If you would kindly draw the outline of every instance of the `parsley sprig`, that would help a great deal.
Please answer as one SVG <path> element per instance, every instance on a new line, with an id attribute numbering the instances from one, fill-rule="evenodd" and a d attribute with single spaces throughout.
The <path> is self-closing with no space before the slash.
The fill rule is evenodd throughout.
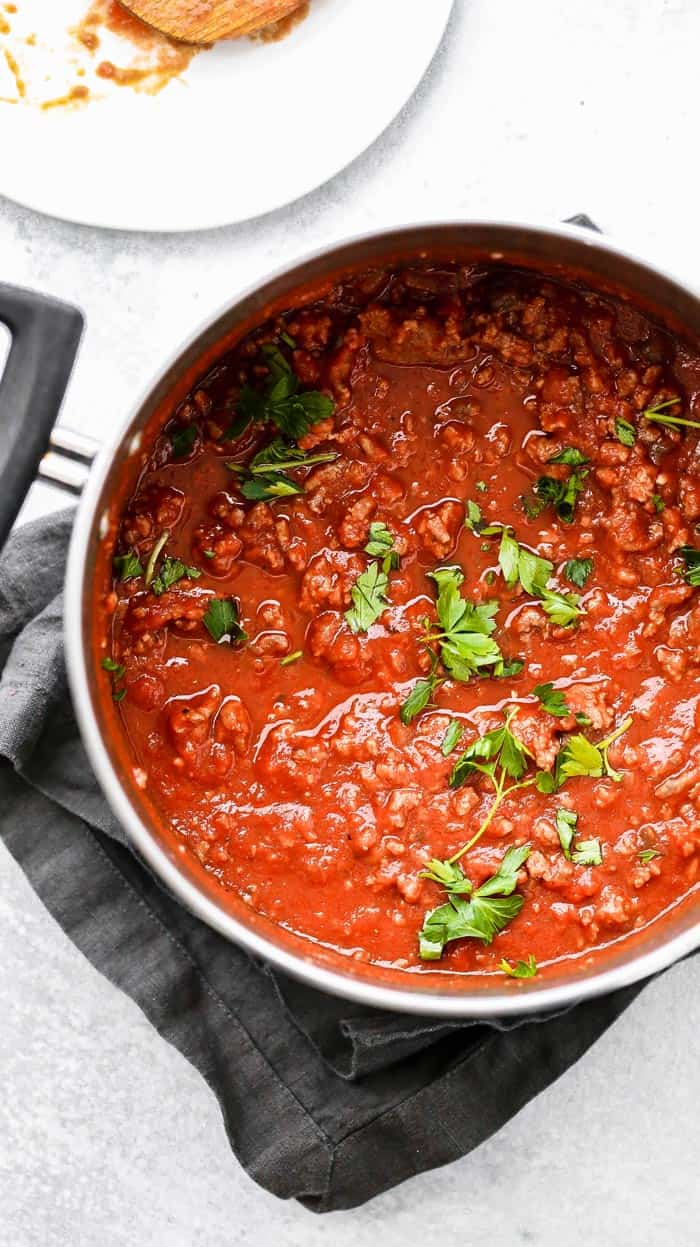
<path id="1" fill-rule="evenodd" d="M 244 386 L 239 395 L 236 409 L 239 418 L 235 425 L 237 437 L 251 422 L 262 423 L 273 423 L 283 435 L 295 441 L 307 434 L 312 426 L 331 416 L 334 409 L 333 399 L 317 391 L 300 391 L 299 381 L 286 358 L 274 343 L 269 342 L 262 345 L 261 353 L 268 370 L 268 377 L 262 392 L 248 385 Z M 228 429 L 223 438 L 228 441 L 233 434 Z"/>
<path id="2" fill-rule="evenodd" d="M 684 563 L 684 568 L 682 575 L 685 582 L 693 587 L 700 587 L 700 549 L 690 546 L 683 546 L 678 551 L 682 558 Z"/>
<path id="3" fill-rule="evenodd" d="M 512 846 L 505 854 L 496 872 L 476 889 L 459 867 L 436 860 L 429 862 L 422 876 L 445 886 L 448 900 L 426 914 L 419 936 L 419 953 L 422 960 L 438 960 L 442 955 L 446 944 L 457 939 L 470 938 L 480 939 L 486 946 L 519 913 L 524 902 L 523 896 L 516 892 L 518 872 L 529 856 L 531 845 Z"/>
<path id="4" fill-rule="evenodd" d="M 537 963 L 533 954 L 529 954 L 526 960 L 519 960 L 513 965 L 504 958 L 499 964 L 499 969 L 505 974 L 516 979 L 529 979 L 535 977 L 538 971 Z"/>
<path id="5" fill-rule="evenodd" d="M 629 715 L 612 733 L 603 740 L 595 744 L 590 741 L 583 734 L 576 734 L 568 737 L 558 756 L 555 768 L 555 778 L 559 788 L 567 779 L 583 776 L 595 778 L 607 777 L 618 783 L 622 781 L 622 775 L 609 763 L 608 750 L 613 743 L 629 730 L 633 720 Z"/>
<path id="6" fill-rule="evenodd" d="M 429 631 L 425 641 L 430 645 L 437 644 L 441 662 L 452 678 L 464 683 L 487 667 L 493 667 L 493 674 L 499 675 L 504 660 L 498 645 L 491 637 L 496 627 L 494 617 L 498 608 L 498 601 L 488 601 L 477 605 L 463 598 L 459 590 L 464 581 L 464 574 L 459 566 L 446 566 L 428 574 L 437 586 L 436 610 L 440 627 Z"/>
<path id="7" fill-rule="evenodd" d="M 304 485 L 290 478 L 289 472 L 318 464 L 332 462 L 339 457 L 337 452 L 307 453 L 278 436 L 261 450 L 256 453 L 246 465 L 228 460 L 225 466 L 239 477 L 239 488 L 244 497 L 254 501 L 304 494 Z"/>
<path id="8" fill-rule="evenodd" d="M 681 426 L 700 428 L 700 422 L 679 416 L 670 414 L 667 409 L 681 402 L 680 398 L 676 397 L 646 409 L 641 414 L 642 418 L 670 427 Z"/>
<path id="9" fill-rule="evenodd" d="M 213 640 L 218 643 L 227 642 L 231 644 L 237 644 L 245 642 L 249 637 L 240 624 L 240 616 L 238 602 L 234 599 L 225 599 L 213 598 L 210 602 L 202 621 Z"/>

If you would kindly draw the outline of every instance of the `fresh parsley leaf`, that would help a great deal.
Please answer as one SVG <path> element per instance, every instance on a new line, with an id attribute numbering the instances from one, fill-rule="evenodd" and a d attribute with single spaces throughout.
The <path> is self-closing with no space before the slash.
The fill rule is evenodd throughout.
<path id="1" fill-rule="evenodd" d="M 125 667 L 110 657 L 105 657 L 102 661 L 101 665 L 104 670 L 113 674 L 114 679 L 119 680 L 125 673 Z"/>
<path id="2" fill-rule="evenodd" d="M 202 551 L 204 556 L 205 557 L 210 560 L 216 558 L 216 550 L 206 549 Z"/>
<path id="3" fill-rule="evenodd" d="M 507 586 L 512 587 L 517 583 L 519 576 L 519 557 L 521 548 L 511 533 L 504 529 L 501 539 L 498 558 L 499 564 Z"/>
<path id="4" fill-rule="evenodd" d="M 124 554 L 113 557 L 113 564 L 115 572 L 119 581 L 124 582 L 130 579 L 137 578 L 143 574 L 143 568 L 136 552 L 132 550 Z"/>
<path id="5" fill-rule="evenodd" d="M 485 881 L 473 894 L 480 897 L 498 895 L 507 897 L 514 892 L 518 882 L 518 873 L 530 855 L 531 847 L 529 843 L 519 846 L 513 846 L 507 850 L 495 874 Z"/>
<path id="6" fill-rule="evenodd" d="M 391 570 L 397 570 L 400 564 L 400 558 L 398 552 L 393 549 L 394 541 L 394 536 L 383 522 L 372 522 L 370 526 L 368 543 L 364 548 L 366 553 L 373 557 L 381 558 L 383 571 L 388 574 Z"/>
<path id="7" fill-rule="evenodd" d="M 553 570 L 553 565 L 549 560 L 543 559 L 519 544 L 512 534 L 504 529 L 499 550 L 499 564 L 507 584 L 512 588 L 519 580 L 524 592 L 537 596 L 542 593 Z"/>
<path id="8" fill-rule="evenodd" d="M 586 841 L 580 841 L 574 844 L 578 818 L 578 813 L 561 807 L 557 812 L 555 820 L 561 846 L 565 857 L 573 863 L 584 866 L 594 866 L 602 864 L 603 858 L 600 842 L 597 838 Z"/>
<path id="9" fill-rule="evenodd" d="M 562 593 L 544 588 L 539 595 L 543 609 L 555 625 L 561 627 L 570 627 L 575 623 L 583 612 L 579 605 L 580 600 L 579 595 L 570 593 Z"/>
<path id="10" fill-rule="evenodd" d="M 296 342 L 287 332 L 283 330 L 279 335 L 281 341 L 292 349 L 296 349 Z"/>
<path id="11" fill-rule="evenodd" d="M 495 874 L 477 889 L 472 891 L 469 900 L 463 899 L 459 892 L 468 892 L 469 881 L 465 879 L 455 887 L 448 879 L 441 877 L 441 873 L 454 868 L 452 863 L 433 862 L 429 864 L 432 869 L 428 877 L 443 884 L 448 889 L 448 902 L 427 913 L 419 938 L 419 950 L 422 960 L 436 960 L 440 958 L 447 943 L 460 938 L 477 938 L 487 945 L 520 911 L 525 899 L 519 894 L 512 895 L 517 884 L 517 872 L 530 853 L 530 845 L 509 849 Z"/>
<path id="12" fill-rule="evenodd" d="M 464 730 L 463 725 L 458 719 L 452 719 L 448 725 L 441 743 L 441 752 L 444 757 L 448 757 L 453 752 L 460 740 Z"/>
<path id="13" fill-rule="evenodd" d="M 561 808 L 556 812 L 555 821 L 556 829 L 558 834 L 561 847 L 565 856 L 569 861 L 571 858 L 571 850 L 575 836 L 578 819 L 578 813 L 565 808 Z"/>
<path id="14" fill-rule="evenodd" d="M 587 841 L 578 841 L 574 847 L 572 852 L 571 859 L 573 863 L 583 866 L 598 866 L 602 864 L 603 860 L 603 854 L 599 839 L 595 838 Z"/>
<path id="15" fill-rule="evenodd" d="M 486 482 L 482 480 L 475 481 L 475 488 L 480 492 L 484 493 L 488 491 L 488 486 Z"/>
<path id="16" fill-rule="evenodd" d="M 313 425 L 331 416 L 334 410 L 333 400 L 318 391 L 300 391 L 298 379 L 277 346 L 272 343 L 264 343 L 261 352 L 269 374 L 264 390 L 260 392 L 247 385 L 242 388 L 237 404 L 238 416 L 249 421 L 271 422 L 289 439 L 296 441 L 307 433 Z"/>
<path id="17" fill-rule="evenodd" d="M 662 854 L 657 850 L 652 848 L 650 849 L 644 849 L 639 851 L 637 855 L 640 861 L 644 865 L 646 865 L 657 857 L 662 856 Z"/>
<path id="18" fill-rule="evenodd" d="M 303 657 L 303 650 L 297 650 L 283 657 L 280 661 L 280 666 L 284 667 L 294 663 Z"/>
<path id="19" fill-rule="evenodd" d="M 178 428 L 170 432 L 170 437 L 172 449 L 174 456 L 178 458 L 182 458 L 191 453 L 198 436 L 198 429 L 196 424 L 191 424 Z"/>
<path id="20" fill-rule="evenodd" d="M 441 630 L 430 635 L 430 640 L 439 642 L 441 662 L 454 679 L 465 682 L 485 667 L 498 665 L 504 660 L 497 644 L 492 640 L 491 635 L 495 629 L 494 617 L 498 608 L 497 601 L 489 601 L 475 605 L 462 597 L 459 590 L 464 578 L 461 568 L 454 566 L 448 566 L 427 574 L 434 580 L 438 588 L 436 607 Z"/>
<path id="21" fill-rule="evenodd" d="M 663 512 L 665 509 L 665 503 L 660 494 L 655 493 L 651 495 L 650 500 L 654 506 L 655 510 L 657 514 Z"/>
<path id="22" fill-rule="evenodd" d="M 499 964 L 499 969 L 505 974 L 517 979 L 528 979 L 536 976 L 538 969 L 536 960 L 533 954 L 529 954 L 526 961 L 518 960 L 514 966 L 504 958 Z"/>
<path id="23" fill-rule="evenodd" d="M 479 527 L 482 521 L 482 514 L 481 509 L 476 502 L 469 500 L 466 503 L 465 526 L 473 532 L 479 532 Z"/>
<path id="24" fill-rule="evenodd" d="M 567 446 L 559 452 L 548 459 L 548 463 L 558 464 L 562 464 L 574 467 L 581 467 L 590 461 L 577 447 Z"/>
<path id="25" fill-rule="evenodd" d="M 351 590 L 352 608 L 345 613 L 345 619 L 354 633 L 366 632 L 389 605 L 387 596 L 388 576 L 377 562 L 371 562 L 366 569 L 358 577 L 355 584 Z"/>
<path id="26" fill-rule="evenodd" d="M 240 491 L 245 498 L 256 501 L 300 495 L 304 493 L 303 486 L 291 480 L 283 474 L 273 476 L 268 476 L 258 479 L 254 478 L 243 482 L 240 486 Z"/>
<path id="27" fill-rule="evenodd" d="M 180 559 L 166 556 L 161 566 L 159 574 L 151 583 L 151 591 L 157 596 L 162 595 L 181 579 L 196 579 L 201 576 L 201 572 L 197 567 L 185 565 Z"/>
<path id="28" fill-rule="evenodd" d="M 300 468 L 334 461 L 339 457 L 337 452 L 307 453 L 279 436 L 254 455 L 247 465 L 230 461 L 225 465 L 242 480 L 240 487 L 243 496 L 252 500 L 258 500 L 296 495 L 304 492 L 303 486 L 289 478 L 288 472 Z"/>
<path id="29" fill-rule="evenodd" d="M 558 786 L 556 778 L 552 773 L 545 771 L 538 771 L 535 777 L 535 785 L 538 791 L 543 794 L 548 795 L 554 792 Z"/>
<path id="30" fill-rule="evenodd" d="M 683 546 L 678 551 L 684 562 L 685 568 L 682 574 L 685 582 L 694 587 L 700 586 L 700 550 L 690 546 Z"/>
<path id="31" fill-rule="evenodd" d="M 584 490 L 584 481 L 588 469 L 573 471 L 566 481 L 548 476 L 541 476 L 533 487 L 539 500 L 552 506 L 559 519 L 568 524 L 573 522 L 579 493 Z"/>
<path id="32" fill-rule="evenodd" d="M 631 447 L 635 444 L 637 435 L 635 427 L 628 421 L 620 417 L 615 417 L 615 433 L 617 438 L 620 443 L 627 447 Z"/>
<path id="33" fill-rule="evenodd" d="M 580 776 L 586 776 L 597 778 L 603 776 L 604 764 L 603 757 L 598 747 L 581 734 L 576 734 L 568 737 L 559 754 L 557 765 L 557 774 L 561 781 Z"/>
<path id="34" fill-rule="evenodd" d="M 513 659 L 511 660 L 505 660 L 494 667 L 493 674 L 499 678 L 507 678 L 516 676 L 520 674 L 524 667 L 524 660 L 520 659 Z"/>
<path id="35" fill-rule="evenodd" d="M 126 695 L 126 688 L 124 687 L 120 689 L 113 691 L 112 696 L 113 701 L 118 703 L 122 701 Z"/>
<path id="36" fill-rule="evenodd" d="M 443 861 L 439 859 L 432 859 L 420 873 L 420 877 L 433 881 L 445 887 L 449 892 L 457 894 L 471 894 L 473 887 L 472 883 L 464 874 L 460 866 L 449 861 Z"/>
<path id="37" fill-rule="evenodd" d="M 512 712 L 501 727 L 494 729 L 473 741 L 456 761 L 448 781 L 451 788 L 461 787 L 468 777 L 476 771 L 488 773 L 493 780 L 496 766 L 500 764 L 505 774 L 518 781 L 527 769 L 527 759 L 530 755 L 528 750 L 510 730 L 509 724 L 514 716 Z"/>
<path id="38" fill-rule="evenodd" d="M 574 558 L 566 563 L 564 569 L 564 574 L 567 579 L 578 588 L 582 589 L 593 571 L 594 564 L 592 558 Z"/>
<path id="39" fill-rule="evenodd" d="M 400 719 L 405 725 L 409 725 L 415 717 L 423 711 L 431 701 L 434 692 L 440 681 L 432 675 L 426 678 L 418 680 L 400 707 Z"/>
<path id="40" fill-rule="evenodd" d="M 644 410 L 641 414 L 642 417 L 654 422 L 670 427 L 681 426 L 700 428 L 700 422 L 674 415 L 669 414 L 666 409 L 682 402 L 680 398 L 674 398 L 658 404 L 653 407 Z"/>
<path id="41" fill-rule="evenodd" d="M 544 710 L 551 715 L 557 717 L 568 717 L 572 712 L 566 702 L 564 694 L 555 688 L 552 682 L 535 685 L 533 692 L 540 702 Z"/>
<path id="42" fill-rule="evenodd" d="M 246 633 L 240 624 L 239 608 L 237 602 L 232 599 L 212 598 L 202 622 L 213 639 L 216 643 L 227 642 L 233 644 L 245 642 L 248 638 Z"/>

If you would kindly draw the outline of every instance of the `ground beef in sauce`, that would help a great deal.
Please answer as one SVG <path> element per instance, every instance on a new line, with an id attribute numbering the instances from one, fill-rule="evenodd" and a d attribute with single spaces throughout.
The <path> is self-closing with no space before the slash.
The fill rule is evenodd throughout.
<path id="1" fill-rule="evenodd" d="M 490 945 L 464 938 L 448 945 L 440 966 L 463 972 L 496 970 L 502 958 L 548 960 L 584 953 L 642 927 L 697 885 L 700 858 L 700 603 L 679 572 L 679 547 L 700 544 L 700 461 L 696 429 L 648 421 L 645 408 L 679 400 L 665 410 L 700 420 L 700 358 L 632 307 L 590 290 L 505 266 L 422 266 L 356 275 L 330 289 L 324 298 L 262 325 L 216 364 L 165 426 L 133 494 L 124 505 L 116 553 L 137 555 L 142 573 L 115 583 L 112 655 L 125 672 L 109 675 L 140 779 L 161 812 L 168 836 L 188 849 L 221 885 L 279 923 L 359 958 L 430 972 L 419 959 L 417 936 L 426 912 L 445 899 L 438 886 L 420 875 L 429 858 L 446 859 L 471 837 L 494 800 L 486 780 L 477 776 L 455 791 L 447 781 L 458 751 L 501 721 L 505 706 L 519 708 L 512 727 L 540 768 L 551 770 L 568 735 L 582 731 L 595 742 L 630 715 L 633 724 L 609 752 L 621 782 L 608 776 L 575 778 L 551 796 L 530 788 L 502 804 L 483 838 L 461 863 L 475 886 L 494 872 L 509 846 L 531 844 L 518 879 L 523 908 Z M 244 385 L 260 392 L 269 382 L 264 345 L 276 344 L 299 391 L 319 390 L 335 404 L 298 442 L 308 453 L 334 456 L 291 473 L 304 492 L 262 499 L 247 497 L 231 461 L 244 466 L 273 436 L 270 426 L 258 423 L 226 441 Z M 404 725 L 398 708 L 432 663 L 425 644 L 425 619 L 435 621 L 435 585 L 426 573 L 445 562 L 462 566 L 465 598 L 498 603 L 494 636 L 504 655 L 524 661 L 520 674 L 443 681 L 423 714 Z M 557 588 L 572 593 L 563 568 L 572 558 L 593 560 L 575 627 L 557 626 L 530 595 L 506 586 L 498 568 L 498 541 L 465 528 L 465 502 L 477 501 L 485 524 L 510 525 L 521 543 L 553 563 Z M 365 551 L 372 523 L 386 525 L 401 563 L 390 570 L 385 606 L 366 632 L 352 630 L 346 619 L 354 585 L 373 559 Z M 565 481 L 573 469 L 548 461 L 572 445 L 588 460 L 572 524 L 525 504 L 543 472 Z M 561 807 L 579 812 L 578 836 L 601 841 L 602 865 L 579 865 L 564 856 L 554 820 Z M 235 602 L 248 641 L 216 644 L 204 621 L 213 597 Z M 142 575 L 158 539 L 167 531 L 166 554 L 190 571 L 159 595 Z M 547 681 L 564 693 L 570 714 L 552 717 L 532 692 Z M 456 755 L 444 758 L 440 743 L 454 718 L 464 729 Z"/>

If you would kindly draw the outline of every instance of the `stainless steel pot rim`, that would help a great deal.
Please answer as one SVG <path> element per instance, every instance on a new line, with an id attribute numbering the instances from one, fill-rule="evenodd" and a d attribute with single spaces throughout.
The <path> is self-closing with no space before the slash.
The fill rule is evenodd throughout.
<path id="1" fill-rule="evenodd" d="M 180 871 L 137 812 L 120 781 L 103 740 L 90 693 L 82 617 L 84 574 L 89 547 L 100 518 L 95 513 L 113 461 L 127 430 L 137 426 L 139 416 L 157 384 L 210 327 L 272 281 L 286 277 L 302 265 L 330 257 L 339 249 L 379 241 L 400 245 L 401 238 L 417 232 L 429 234 L 472 229 L 517 230 L 544 238 L 574 239 L 594 251 L 606 251 L 638 265 L 700 298 L 700 292 L 684 279 L 652 263 L 608 237 L 586 232 L 581 226 L 561 224 L 544 225 L 506 219 L 471 218 L 407 223 L 330 241 L 312 251 L 298 255 L 255 282 L 206 316 L 158 369 L 133 406 L 128 420 L 99 452 L 78 509 L 68 556 L 65 601 L 65 641 L 69 683 L 77 720 L 90 762 L 113 812 L 138 851 L 161 881 L 194 915 L 256 957 L 319 990 L 380 1009 L 432 1016 L 471 1019 L 504 1018 L 556 1010 L 652 977 L 700 946 L 700 922 L 651 950 L 582 978 L 548 986 L 546 980 L 500 992 L 470 991 L 467 975 L 464 989 L 445 989 L 434 983 L 417 991 L 408 980 L 405 986 L 376 983 L 320 965 L 312 956 L 302 957 L 254 931 L 204 893 Z"/>

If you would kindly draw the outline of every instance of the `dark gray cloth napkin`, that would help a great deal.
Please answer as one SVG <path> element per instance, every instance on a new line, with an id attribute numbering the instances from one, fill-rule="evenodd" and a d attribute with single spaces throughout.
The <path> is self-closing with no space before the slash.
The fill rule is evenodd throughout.
<path id="1" fill-rule="evenodd" d="M 640 990 L 639 985 L 547 1018 L 507 1024 L 456 1023 L 382 1013 L 321 994 L 262 965 L 194 918 L 163 890 L 130 850 L 125 836 L 108 809 L 89 768 L 70 705 L 63 658 L 61 586 L 73 514 L 70 510 L 16 530 L 0 562 L 0 835 L 51 914 L 96 968 L 135 1000 L 157 1030 L 201 1072 L 219 1100 L 232 1149 L 252 1178 L 279 1197 L 294 1197 L 316 1212 L 353 1207 L 418 1172 L 452 1161 L 473 1149 L 581 1056 Z"/>

